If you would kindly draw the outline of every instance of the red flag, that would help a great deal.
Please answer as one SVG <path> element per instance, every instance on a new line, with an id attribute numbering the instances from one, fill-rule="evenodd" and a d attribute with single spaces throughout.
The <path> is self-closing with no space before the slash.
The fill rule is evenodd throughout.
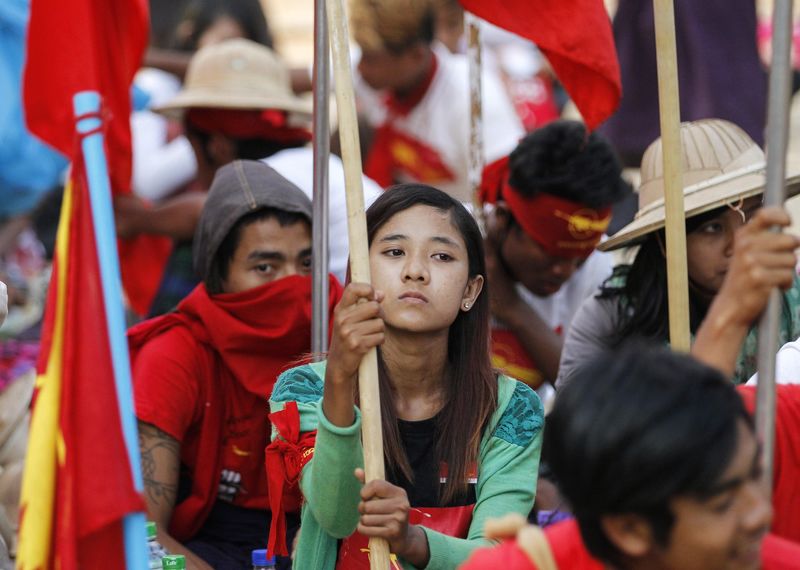
<path id="1" fill-rule="evenodd" d="M 124 567 L 125 550 L 122 539 L 122 520 L 128 513 L 144 511 L 144 502 L 134 487 L 130 463 L 123 438 L 106 324 L 100 275 L 86 179 L 82 162 L 75 162 L 63 202 L 54 267 L 47 308 L 48 316 L 37 384 L 39 389 L 33 413 L 22 493 L 18 564 L 21 569 L 59 568 L 65 570 L 81 568 Z"/>
<path id="2" fill-rule="evenodd" d="M 613 114 L 617 107 L 622 93 L 620 71 L 609 18 L 602 0 L 459 0 L 466 10 L 500 27 L 533 41 L 546 56 L 560 80 L 580 111 L 589 129 L 593 129 Z"/>
<path id="3" fill-rule="evenodd" d="M 25 85 L 26 114 L 31 132 L 72 158 L 73 165 L 65 191 L 43 333 L 36 401 L 33 411 L 23 483 L 17 567 L 27 569 L 125 567 L 122 520 L 128 513 L 144 511 L 144 500 L 135 490 L 131 467 L 123 437 L 106 322 L 95 233 L 72 101 L 74 94 L 91 89 L 102 95 L 106 146 L 112 186 L 118 192 L 130 191 L 130 84 L 145 48 L 147 29 L 147 8 L 144 0 L 32 0 Z"/>
<path id="4" fill-rule="evenodd" d="M 106 149 L 112 188 L 115 193 L 128 193 L 131 188 L 131 137 L 130 124 L 131 102 L 130 86 L 142 60 L 148 32 L 147 0 L 32 0 L 28 35 L 27 56 L 24 80 L 24 97 L 26 121 L 30 132 L 71 158 L 77 150 L 72 99 L 79 91 L 92 90 L 101 93 L 104 114 Z M 145 314 L 161 279 L 161 269 L 171 246 L 164 238 L 144 237 L 130 242 L 120 242 L 122 276 L 131 305 L 137 312 Z M 143 259 L 148 261 L 146 268 L 139 265 Z"/>

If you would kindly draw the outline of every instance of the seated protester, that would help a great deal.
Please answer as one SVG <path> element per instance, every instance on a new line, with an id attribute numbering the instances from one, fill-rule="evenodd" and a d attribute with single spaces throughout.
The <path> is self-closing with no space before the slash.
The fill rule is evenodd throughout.
<path id="1" fill-rule="evenodd" d="M 350 0 L 349 12 L 352 34 L 361 51 L 355 85 L 358 109 L 370 126 L 376 130 L 373 145 L 365 158 L 364 172 L 384 187 L 396 183 L 420 183 L 431 184 L 464 202 L 472 202 L 473 193 L 468 180 L 470 128 L 470 97 L 468 63 L 465 55 L 454 54 L 434 39 L 438 0 Z M 493 161 L 510 152 L 524 133 L 520 119 L 496 72 L 489 66 L 484 66 L 482 75 L 484 160 Z"/>
<path id="2" fill-rule="evenodd" d="M 294 95 L 291 90 L 289 71 L 277 55 L 267 47 L 245 39 L 232 39 L 200 49 L 192 58 L 183 89 L 172 99 L 155 109 L 162 114 L 182 120 L 185 131 L 197 159 L 199 191 L 186 193 L 151 208 L 136 200 L 117 201 L 115 205 L 123 234 L 152 233 L 170 236 L 183 245 L 175 250 L 151 314 L 159 314 L 169 310 L 197 284 L 199 277 L 191 271 L 190 255 L 191 243 L 208 188 L 217 169 L 237 159 L 263 160 L 311 198 L 313 193 L 313 177 L 314 163 L 310 129 L 311 103 Z M 341 280 L 345 277 L 348 256 L 346 203 L 343 166 L 338 157 L 331 155 L 329 162 L 329 270 Z M 368 206 L 382 191 L 374 182 L 363 177 L 364 201 Z"/>
<path id="3" fill-rule="evenodd" d="M 631 194 L 630 186 L 621 177 L 621 169 L 610 144 L 596 133 L 587 134 L 584 125 L 574 121 L 557 121 L 527 135 L 509 156 L 487 166 L 482 178 L 481 201 L 494 207 L 486 207 L 487 264 L 492 285 L 492 312 L 496 322 L 492 334 L 493 365 L 535 387 L 545 381 L 554 382 L 557 374 L 562 342 L 581 303 L 594 292 L 611 273 L 612 257 L 594 250 L 610 221 L 610 206 Z"/>
<path id="4" fill-rule="evenodd" d="M 765 180 L 765 154 L 741 129 L 729 122 L 716 119 L 681 124 L 683 157 L 691 333 L 695 334 L 703 321 L 731 263 L 735 233 L 760 206 Z M 586 300 L 576 315 L 564 343 L 557 386 L 565 384 L 579 367 L 600 351 L 616 346 L 630 337 L 642 337 L 665 343 L 669 343 L 664 222 L 663 185 L 661 161 L 661 143 L 659 139 L 648 148 L 642 162 L 642 180 L 639 211 L 634 221 L 597 247 L 603 251 L 635 245 L 640 245 L 632 264 L 616 268 L 614 276 L 605 283 L 600 293 Z M 784 292 L 780 332 L 780 343 L 800 337 L 800 281 Z M 756 370 L 757 328 L 753 327 L 743 342 L 733 377 L 735 384 L 744 383 Z M 791 195 L 800 189 L 800 174 L 790 175 L 787 184 Z"/>
<path id="5" fill-rule="evenodd" d="M 605 353 L 580 370 L 558 396 L 553 412 L 548 416 L 547 447 L 549 461 L 577 520 L 558 524 L 541 533 L 531 526 L 520 530 L 525 521 L 496 525 L 492 535 L 517 537 L 495 549 L 480 550 L 462 569 L 477 570 L 504 564 L 505 570 L 551 569 L 670 568 L 708 570 L 738 568 L 800 569 L 800 546 L 767 533 L 772 515 L 761 485 L 760 453 L 750 416 L 725 377 L 732 374 L 739 349 L 754 317 L 762 312 L 773 286 L 790 287 L 794 276 L 794 250 L 800 243 L 796 237 L 768 232 L 773 225 L 787 226 L 790 218 L 777 208 L 766 208 L 741 231 L 729 272 L 698 333 L 692 353 L 701 361 L 634 344 L 614 353 Z M 792 499 L 797 513 L 796 478 L 781 480 L 778 476 L 781 464 L 796 472 L 797 444 L 792 448 L 777 446 L 775 498 Z M 788 406 L 797 404 L 779 393 L 779 435 Z M 773 523 L 773 529 L 783 537 L 794 538 L 789 532 Z M 778 440 L 797 439 L 794 433 Z M 792 410 L 795 424 L 800 414 Z"/>
<path id="6" fill-rule="evenodd" d="M 237 160 L 217 171 L 200 220 L 194 246 L 194 262 L 204 281 L 172 313 L 134 326 L 129 332 L 135 397 L 148 514 L 158 525 L 158 539 L 171 553 L 186 554 L 189 568 L 242 568 L 249 565 L 251 549 L 264 548 L 271 517 L 264 454 L 271 428 L 263 413 L 277 376 L 310 350 L 311 322 L 311 203 L 304 193 L 262 162 Z M 330 309 L 341 297 L 341 286 L 330 276 Z M 293 514 L 290 529 L 297 528 L 297 516 Z M 284 510 L 298 510 L 297 501 Z M 289 568 L 288 559 L 277 567 Z"/>
<path id="7" fill-rule="evenodd" d="M 368 568 L 367 542 L 370 537 L 384 537 L 404 568 L 453 569 L 477 547 L 488 544 L 482 530 L 486 518 L 512 511 L 526 516 L 533 506 L 544 416 L 538 396 L 528 386 L 492 371 L 488 349 L 490 303 L 485 290 L 483 242 L 476 221 L 458 201 L 443 192 L 424 185 L 401 185 L 389 189 L 366 211 L 373 287 L 359 282 L 348 285 L 333 321 L 333 336 L 327 361 L 293 369 L 281 375 L 271 397 L 271 418 L 278 431 L 267 453 L 270 471 L 274 460 L 285 466 L 285 477 L 277 486 L 299 480 L 304 499 L 302 526 L 294 560 L 296 567 L 322 570 Z M 366 351 L 378 347 L 387 478 L 363 485 L 360 415 L 355 396 L 358 367 Z M 270 548 L 283 538 L 270 536 Z"/>

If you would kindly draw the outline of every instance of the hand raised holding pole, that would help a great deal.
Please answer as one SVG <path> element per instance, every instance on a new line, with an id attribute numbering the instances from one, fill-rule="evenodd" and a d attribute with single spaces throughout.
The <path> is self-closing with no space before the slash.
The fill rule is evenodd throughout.
<path id="1" fill-rule="evenodd" d="M 326 0 L 334 68 L 335 88 L 339 121 L 339 135 L 345 174 L 351 280 L 355 283 L 371 283 L 365 213 L 362 184 L 362 166 L 348 43 L 348 27 L 342 0 Z M 365 355 L 359 368 L 358 377 L 360 407 L 362 414 L 362 434 L 366 482 L 384 478 L 384 458 L 378 380 L 377 351 L 372 347 Z M 379 538 L 370 538 L 370 566 L 374 570 L 385 570 L 390 567 L 389 547 L 387 541 Z"/>

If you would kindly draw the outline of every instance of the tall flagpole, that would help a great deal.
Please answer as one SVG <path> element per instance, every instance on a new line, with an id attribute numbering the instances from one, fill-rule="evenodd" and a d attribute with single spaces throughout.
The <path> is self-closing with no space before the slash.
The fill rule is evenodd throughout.
<path id="1" fill-rule="evenodd" d="M 690 344 L 688 282 L 682 164 L 683 151 L 681 141 L 677 59 L 673 0 L 653 0 L 654 10 L 661 134 L 664 180 L 665 221 L 670 345 L 676 351 L 689 352 Z"/>
<path id="2" fill-rule="evenodd" d="M 773 18 L 772 59 L 769 80 L 769 96 L 767 114 L 766 146 L 767 152 L 766 185 L 764 200 L 765 206 L 782 206 L 785 200 L 786 155 L 788 142 L 789 109 L 791 97 L 791 61 L 793 0 L 775 0 Z M 763 480 L 765 489 L 771 497 L 775 434 L 776 392 L 775 369 L 781 308 L 781 294 L 777 288 L 771 292 L 767 307 L 760 320 L 758 334 L 758 380 L 756 410 L 756 429 L 763 446 L 764 458 Z"/>
<path id="3" fill-rule="evenodd" d="M 483 220 L 482 209 L 479 198 L 479 188 L 481 180 L 483 165 L 483 133 L 482 100 L 482 50 L 480 32 L 480 20 L 470 12 L 465 12 L 465 29 L 468 42 L 467 49 L 469 76 L 470 100 L 470 131 L 468 177 L 475 217 L 482 224 Z"/>
<path id="4" fill-rule="evenodd" d="M 313 277 L 312 306 L 312 352 L 317 360 L 322 358 L 328 347 L 329 311 L 329 179 L 330 130 L 329 107 L 330 78 L 329 67 L 329 44 L 327 19 L 325 0 L 315 0 L 314 69 L 313 90 L 314 94 L 313 145 L 314 167 L 313 177 L 312 272 Z"/>
<path id="5" fill-rule="evenodd" d="M 345 178 L 351 277 L 352 281 L 367 283 L 371 282 L 368 250 L 368 242 L 363 192 L 362 167 L 348 39 L 348 26 L 342 0 L 326 0 L 333 60 L 340 138 Z M 359 403 L 362 415 L 362 438 L 366 481 L 385 478 L 378 370 L 377 351 L 374 347 L 364 357 L 359 368 L 358 382 L 359 392 Z M 390 566 L 389 546 L 387 540 L 373 537 L 369 541 L 369 557 L 371 570 L 387 570 Z"/>
<path id="6" fill-rule="evenodd" d="M 93 91 L 86 91 L 75 94 L 73 101 L 78 133 L 83 135 L 81 146 L 86 172 L 100 273 L 107 329 L 123 436 L 128 453 L 135 489 L 140 493 L 144 492 L 138 443 L 138 433 L 133 403 L 131 373 L 126 333 L 119 261 L 109 179 L 100 118 L 100 95 Z M 140 512 L 127 514 L 123 521 L 126 567 L 130 570 L 147 568 L 147 540 L 145 530 L 145 514 Z"/>

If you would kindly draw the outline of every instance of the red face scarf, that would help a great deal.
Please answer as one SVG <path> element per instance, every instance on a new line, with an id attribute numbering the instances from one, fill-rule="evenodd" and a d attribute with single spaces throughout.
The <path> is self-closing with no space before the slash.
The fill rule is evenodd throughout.
<path id="1" fill-rule="evenodd" d="M 205 370 L 196 381 L 207 384 L 209 399 L 222 402 L 225 398 L 225 387 L 235 382 L 264 401 L 265 409 L 276 378 L 284 370 L 294 365 L 310 351 L 311 323 L 311 278 L 292 276 L 240 293 L 209 296 L 202 284 L 178 305 L 178 311 L 140 323 L 128 332 L 132 363 L 136 360 L 140 350 L 149 340 L 176 326 L 185 326 L 204 349 L 196 359 Z M 221 440 L 225 418 L 218 407 L 212 406 L 200 421 L 199 432 L 200 445 L 189 497 L 175 507 L 169 529 L 178 540 L 187 540 L 201 528 L 216 498 L 222 461 L 223 446 Z M 330 276 L 329 308 L 331 324 L 334 307 L 341 297 L 342 288 L 334 276 Z M 263 456 L 253 459 L 263 465 Z"/>
<path id="2" fill-rule="evenodd" d="M 540 245 L 549 255 L 564 258 L 586 258 L 593 252 L 610 222 L 610 207 L 595 210 L 577 202 L 563 199 L 547 193 L 539 193 L 530 198 L 525 197 L 509 183 L 509 158 L 505 157 L 486 166 L 483 172 L 480 189 L 480 199 L 482 203 L 495 203 L 499 200 L 505 201 L 514 217 L 525 233 Z"/>

